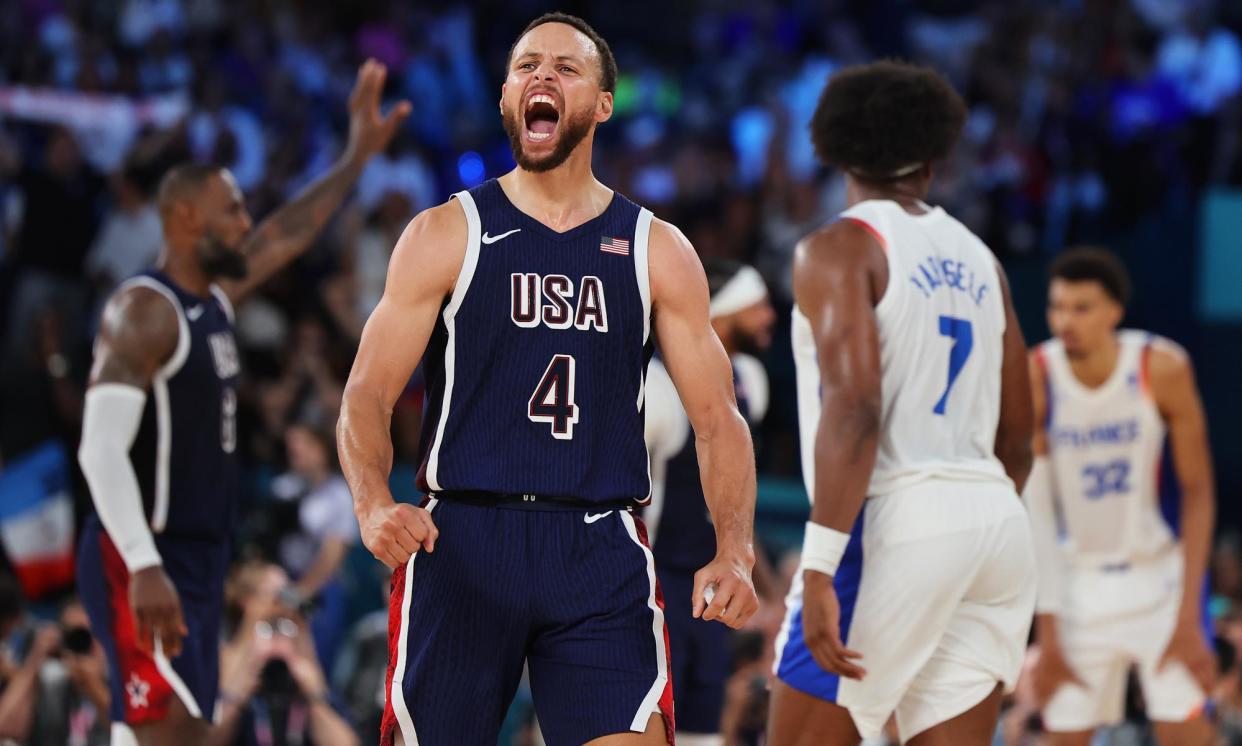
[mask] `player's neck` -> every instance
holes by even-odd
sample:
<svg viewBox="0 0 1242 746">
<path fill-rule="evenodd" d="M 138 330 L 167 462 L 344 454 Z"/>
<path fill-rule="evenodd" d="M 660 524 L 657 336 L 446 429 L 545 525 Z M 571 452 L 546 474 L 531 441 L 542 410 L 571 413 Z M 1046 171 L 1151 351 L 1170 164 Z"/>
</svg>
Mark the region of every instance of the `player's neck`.
<svg viewBox="0 0 1242 746">
<path fill-rule="evenodd" d="M 850 176 L 846 178 L 847 190 L 847 204 L 851 207 L 859 203 L 871 200 L 886 200 L 896 202 L 908 212 L 915 214 L 926 212 L 926 206 L 922 199 L 926 196 L 926 184 L 924 180 L 905 179 L 893 182 L 869 182 Z"/>
<path fill-rule="evenodd" d="M 556 168 L 545 172 L 535 172 L 517 168 L 501 177 L 499 182 L 506 195 L 515 207 L 556 231 L 562 232 L 573 228 L 599 215 L 606 209 L 614 193 L 594 177 L 591 167 L 589 147 L 579 147 L 566 161 Z"/>
<path fill-rule="evenodd" d="M 1114 336 L 1110 335 L 1105 343 L 1075 356 L 1069 358 L 1071 370 L 1080 383 L 1089 388 L 1096 388 L 1106 383 L 1112 376 L 1116 368 L 1120 352 L 1120 345 Z"/>
<path fill-rule="evenodd" d="M 210 294 L 211 279 L 201 268 L 193 257 L 191 252 L 179 252 L 165 247 L 156 265 L 159 270 L 165 274 L 177 285 L 186 291 L 194 295 L 205 297 Z"/>
</svg>

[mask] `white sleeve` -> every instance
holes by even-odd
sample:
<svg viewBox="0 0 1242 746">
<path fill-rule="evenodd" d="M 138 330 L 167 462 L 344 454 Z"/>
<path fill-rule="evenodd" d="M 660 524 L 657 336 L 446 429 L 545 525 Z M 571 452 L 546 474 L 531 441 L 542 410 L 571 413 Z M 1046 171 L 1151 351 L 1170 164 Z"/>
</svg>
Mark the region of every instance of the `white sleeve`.
<svg viewBox="0 0 1242 746">
<path fill-rule="evenodd" d="M 1037 569 L 1037 585 L 1036 612 L 1042 614 L 1055 614 L 1060 610 L 1061 594 L 1061 580 L 1063 557 L 1058 546 L 1058 531 L 1053 496 L 1054 489 L 1051 465 L 1047 456 L 1036 456 L 1034 463 L 1023 494 L 1030 518 Z"/>
<path fill-rule="evenodd" d="M 146 393 L 134 386 L 114 383 L 102 383 L 90 387 L 85 396 L 82 435 L 78 459 L 89 486 L 95 507 L 103 525 L 131 573 L 147 567 L 161 565 L 161 560 L 146 518 L 139 485 L 129 455 L 140 425 L 146 401 Z"/>
</svg>

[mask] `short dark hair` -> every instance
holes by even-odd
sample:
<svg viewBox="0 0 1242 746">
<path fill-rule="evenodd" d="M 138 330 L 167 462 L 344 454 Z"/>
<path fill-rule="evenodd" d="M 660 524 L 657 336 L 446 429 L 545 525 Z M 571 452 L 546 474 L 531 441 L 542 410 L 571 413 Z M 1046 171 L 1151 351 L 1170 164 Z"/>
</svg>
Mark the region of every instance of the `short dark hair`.
<svg viewBox="0 0 1242 746">
<path fill-rule="evenodd" d="M 213 164 L 191 163 L 174 167 L 161 179 L 157 194 L 158 207 L 162 213 L 169 208 L 173 202 L 188 199 L 193 199 L 202 188 L 208 179 L 222 172 L 223 167 Z"/>
<path fill-rule="evenodd" d="M 967 106 L 946 79 L 932 69 L 892 60 L 843 68 L 830 78 L 821 95 L 810 125 L 811 137 L 818 157 L 825 163 L 869 180 L 887 181 L 907 175 L 913 166 L 935 162 L 947 156 L 959 137 L 967 116 Z"/>
<path fill-rule="evenodd" d="M 596 48 L 600 63 L 600 88 L 605 91 L 615 93 L 618 70 L 617 64 L 611 48 L 599 33 L 582 18 L 562 12 L 549 12 L 538 17 L 529 24 L 513 42 L 507 56 L 506 71 L 511 63 L 516 44 L 528 33 L 539 26 L 551 23 L 561 23 L 572 27 L 590 39 Z"/>
<path fill-rule="evenodd" d="M 1084 246 L 1067 249 L 1057 256 L 1052 265 L 1050 275 L 1052 279 L 1061 279 L 1071 282 L 1098 282 L 1108 295 L 1124 307 L 1130 301 L 1132 289 L 1129 275 L 1123 263 L 1117 255 L 1105 249 L 1097 247 Z"/>
</svg>

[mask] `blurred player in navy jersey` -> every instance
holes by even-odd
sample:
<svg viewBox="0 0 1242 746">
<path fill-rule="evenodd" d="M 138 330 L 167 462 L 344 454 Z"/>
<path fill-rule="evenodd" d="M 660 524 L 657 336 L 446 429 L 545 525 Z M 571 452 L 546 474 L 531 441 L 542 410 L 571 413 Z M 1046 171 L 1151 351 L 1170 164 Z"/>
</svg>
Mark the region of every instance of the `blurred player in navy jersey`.
<svg viewBox="0 0 1242 746">
<path fill-rule="evenodd" d="M 1214 682 L 1215 661 L 1205 623 L 1205 583 L 1215 511 L 1212 463 L 1204 414 L 1190 360 L 1183 349 L 1169 340 L 1140 330 L 1118 330 L 1130 292 L 1128 274 L 1118 258 L 1100 248 L 1076 248 L 1059 255 L 1052 267 L 1046 312 L 1054 338 L 1033 348 L 1030 367 L 1038 427 L 1035 440 L 1036 465 L 1024 494 L 1032 515 L 1039 561 L 1039 588 L 1036 623 L 1040 653 L 1033 677 L 1050 743 L 1059 746 L 1087 746 L 1096 728 L 1122 721 L 1129 669 L 1136 667 L 1147 715 L 1162 746 L 1198 746 L 1215 742 L 1205 707 Z"/>
<path fill-rule="evenodd" d="M 729 361 L 710 324 L 708 290 L 701 264 L 682 233 L 593 178 L 591 159 L 595 127 L 611 118 L 617 69 L 607 44 L 584 20 L 553 13 L 533 21 L 510 48 L 499 108 L 518 168 L 416 216 L 396 245 L 383 298 L 366 325 L 344 399 L 337 440 L 366 546 L 394 570 L 390 638 L 392 642 L 383 743 L 493 745 L 526 663 L 543 737 L 552 745 L 671 743 L 674 721 L 663 606 L 644 526 L 631 512 L 651 491 L 643 432 L 647 360 L 657 342 L 696 433 L 707 503 L 715 524 L 715 552 L 696 575 L 691 599 L 695 615 L 738 628 L 758 607 L 751 581 L 755 473 L 750 433 L 736 406 Z M 389 491 L 391 408 L 422 358 L 429 388 L 419 483 L 430 496 L 422 507 L 395 503 Z"/>
<path fill-rule="evenodd" d="M 693 574 L 715 556 L 715 533 L 705 501 L 693 429 L 663 363 L 658 358 L 651 361 L 647 383 L 646 441 L 651 455 L 652 500 L 642 514 L 647 523 L 659 580 L 665 597 L 677 718 L 677 736 L 680 746 L 711 746 L 724 743 L 719 733 L 726 681 L 731 672 L 730 630 L 692 618 Z M 763 280 L 755 268 L 730 260 L 707 260 L 705 266 L 711 297 L 710 312 L 713 326 L 732 362 L 738 407 L 753 429 L 762 421 L 769 401 L 768 379 L 762 364 L 755 356 L 770 347 L 775 315 Z"/>
<path fill-rule="evenodd" d="M 328 172 L 254 229 L 238 186 L 229 171 L 209 164 L 175 167 L 162 181 L 159 196 L 165 246 L 156 268 L 124 282 L 105 305 L 85 405 L 80 460 L 96 509 L 83 528 L 77 578 L 94 632 L 106 649 L 112 673 L 112 716 L 116 743 L 165 744 L 211 743 L 221 736 L 210 727 L 218 683 L 219 628 L 229 547 L 238 501 L 236 398 L 240 362 L 233 334 L 233 305 L 302 253 L 342 202 L 368 160 L 386 147 L 410 107 L 404 102 L 382 117 L 379 105 L 386 69 L 370 60 L 361 67 L 349 102 L 350 130 L 345 152 Z"/>
</svg>

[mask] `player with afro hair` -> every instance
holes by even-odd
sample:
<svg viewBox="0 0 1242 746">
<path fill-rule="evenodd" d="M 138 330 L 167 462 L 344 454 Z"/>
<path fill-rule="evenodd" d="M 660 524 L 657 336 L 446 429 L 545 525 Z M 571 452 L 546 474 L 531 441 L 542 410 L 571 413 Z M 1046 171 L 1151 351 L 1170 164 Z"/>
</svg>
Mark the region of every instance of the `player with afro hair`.
<svg viewBox="0 0 1242 746">
<path fill-rule="evenodd" d="M 826 83 L 809 128 L 819 159 L 845 173 L 846 210 L 799 241 L 794 254 L 792 334 L 804 474 L 812 508 L 777 647 L 767 738 L 768 746 L 852 746 L 881 739 L 893 715 L 901 743 L 982 746 L 991 743 L 1005 690 L 1019 675 L 1035 607 L 1035 563 L 1027 517 L 1017 493 L 1030 473 L 1035 422 L 1025 345 L 1002 267 L 984 243 L 942 207 L 927 204 L 935 164 L 950 154 L 964 126 L 967 106 L 943 77 L 932 70 L 892 60 L 842 69 Z M 975 551 L 996 546 L 996 554 Z"/>
<path fill-rule="evenodd" d="M 840 168 L 856 178 L 871 182 L 891 182 L 918 173 L 923 167 L 946 157 L 959 137 L 967 115 L 966 105 L 946 80 L 933 70 L 895 61 L 882 61 L 846 68 L 834 75 L 822 93 L 810 125 L 811 136 L 818 156 L 825 164 Z"/>
</svg>

